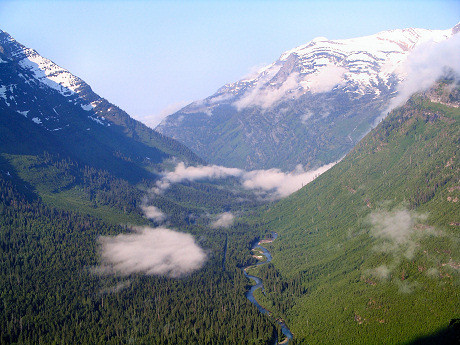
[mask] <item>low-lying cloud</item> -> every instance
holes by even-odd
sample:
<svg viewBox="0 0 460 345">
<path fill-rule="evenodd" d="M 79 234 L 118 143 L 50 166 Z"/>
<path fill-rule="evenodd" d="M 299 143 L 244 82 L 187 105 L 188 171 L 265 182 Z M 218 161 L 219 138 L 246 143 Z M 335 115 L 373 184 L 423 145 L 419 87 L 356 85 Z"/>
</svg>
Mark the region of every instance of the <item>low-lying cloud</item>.
<svg viewBox="0 0 460 345">
<path fill-rule="evenodd" d="M 379 244 L 374 248 L 379 251 L 391 253 L 397 256 L 402 255 L 408 259 L 412 259 L 414 255 L 416 247 L 416 242 L 422 237 L 435 234 L 434 230 L 429 227 L 416 228 L 416 225 L 426 220 L 427 215 L 409 211 L 405 209 L 397 209 L 392 211 L 377 211 L 370 214 L 369 219 L 372 226 L 370 234 L 375 238 L 379 240 Z"/>
<path fill-rule="evenodd" d="M 402 208 L 397 208 L 391 211 L 381 210 L 372 212 L 368 218 L 371 229 L 369 233 L 376 241 L 374 251 L 387 254 L 389 260 L 388 265 L 383 265 L 370 269 L 365 270 L 365 274 L 381 280 L 390 280 L 397 285 L 400 293 L 412 293 L 418 286 L 417 282 L 411 281 L 406 281 L 404 277 L 398 279 L 400 272 L 396 274 L 397 270 L 401 268 L 402 259 L 413 260 L 417 251 L 421 249 L 422 240 L 432 236 L 442 236 L 441 232 L 437 231 L 433 228 L 423 224 L 427 220 L 427 215 Z M 395 272 L 394 276 L 391 272 Z"/>
<path fill-rule="evenodd" d="M 153 192 L 160 193 L 170 187 L 171 184 L 186 181 L 193 181 L 205 179 L 216 179 L 225 178 L 231 176 L 241 176 L 241 170 L 236 168 L 229 168 L 215 165 L 205 166 L 186 166 L 182 161 L 176 165 L 175 170 L 166 173 L 161 180 L 157 181 L 156 186 Z"/>
<path fill-rule="evenodd" d="M 139 227 L 134 229 L 134 233 L 124 234 L 120 234 L 116 236 L 100 236 L 101 250 L 101 255 L 103 263 L 103 269 L 98 271 L 112 272 L 127 275 L 135 273 L 141 273 L 149 275 L 158 275 L 176 277 L 190 273 L 202 267 L 206 259 L 206 254 L 196 243 L 193 236 L 190 234 L 174 231 L 163 227 L 158 228 L 144 227 Z"/>
<path fill-rule="evenodd" d="M 388 279 L 390 277 L 390 273 L 391 271 L 386 265 L 382 265 L 377 267 L 366 271 L 366 273 L 367 273 L 379 279 L 384 280 Z"/>
<path fill-rule="evenodd" d="M 157 222 L 163 222 L 166 218 L 166 216 L 161 210 L 154 206 L 141 206 L 141 208 L 144 214 L 147 218 L 155 220 Z"/>
<path fill-rule="evenodd" d="M 258 106 L 265 109 L 270 107 L 277 102 L 287 97 L 296 97 L 300 94 L 299 73 L 293 73 L 288 76 L 286 80 L 280 85 L 263 84 L 260 82 L 252 89 L 246 93 L 239 99 L 232 104 L 239 110 L 247 107 Z"/>
<path fill-rule="evenodd" d="M 331 163 L 314 170 L 306 171 L 303 167 L 299 165 L 296 170 L 290 173 L 285 173 L 278 169 L 258 170 L 247 172 L 243 175 L 243 185 L 246 189 L 259 190 L 270 192 L 273 198 L 282 198 L 291 194 L 301 188 L 306 184 L 312 181 L 317 177 L 335 165 L 335 163 Z"/>
<path fill-rule="evenodd" d="M 438 43 L 432 41 L 423 43 L 412 51 L 400 68 L 400 72 L 406 76 L 397 88 L 397 96 L 390 102 L 389 106 L 384 113 L 385 115 L 393 109 L 405 103 L 409 98 L 414 93 L 426 90 L 432 86 L 441 77 L 445 74 L 447 69 L 450 69 L 457 73 L 460 73 L 460 39 L 460 35 L 458 33 L 446 40 Z"/>
<path fill-rule="evenodd" d="M 347 71 L 346 68 L 332 64 L 322 67 L 318 72 L 308 76 L 305 80 L 300 83 L 303 87 L 309 90 L 314 93 L 319 93 L 328 92 L 338 85 L 341 85 L 345 83 L 344 76 Z"/>
<path fill-rule="evenodd" d="M 205 179 L 217 179 L 231 177 L 235 177 L 239 178 L 244 188 L 265 193 L 267 197 L 274 199 L 286 197 L 299 189 L 304 185 L 312 181 L 318 176 L 332 167 L 335 163 L 330 163 L 314 170 L 307 171 L 300 164 L 294 171 L 287 173 L 283 172 L 279 169 L 275 169 L 246 171 L 236 168 L 229 168 L 215 165 L 207 166 L 192 166 L 188 167 L 181 161 L 173 171 L 165 173 L 162 179 L 157 182 L 153 192 L 157 193 L 161 193 L 167 189 L 173 183 L 179 183 L 183 181 L 193 181 Z"/>
<path fill-rule="evenodd" d="M 225 212 L 218 215 L 216 220 L 211 223 L 211 227 L 214 228 L 227 228 L 233 225 L 235 217 L 234 216 L 231 212 Z"/>
<path fill-rule="evenodd" d="M 275 72 L 278 72 L 280 66 L 274 66 L 268 69 L 266 74 L 259 80 L 238 99 L 232 104 L 239 110 L 249 107 L 257 106 L 266 109 L 281 101 L 288 99 L 297 98 L 308 91 L 315 93 L 321 93 L 331 91 L 335 86 L 345 84 L 344 76 L 348 69 L 333 64 L 329 64 L 320 68 L 317 72 L 310 74 L 301 74 L 297 72 L 291 72 L 283 82 L 279 83 L 270 79 L 276 76 Z"/>
</svg>

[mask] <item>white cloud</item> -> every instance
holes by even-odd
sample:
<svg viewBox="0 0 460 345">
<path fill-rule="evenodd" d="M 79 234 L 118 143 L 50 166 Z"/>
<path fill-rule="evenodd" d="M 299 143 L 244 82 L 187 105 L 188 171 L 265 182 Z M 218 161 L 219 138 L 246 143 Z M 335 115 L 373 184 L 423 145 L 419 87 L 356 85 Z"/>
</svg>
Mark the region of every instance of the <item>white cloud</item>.
<svg viewBox="0 0 460 345">
<path fill-rule="evenodd" d="M 375 247 L 376 250 L 384 252 L 393 253 L 397 258 L 403 256 L 411 260 L 414 256 L 417 245 L 417 240 L 422 237 L 436 234 L 432 228 L 427 227 L 423 227 L 423 230 L 417 230 L 416 225 L 426 220 L 427 216 L 424 214 L 420 214 L 415 212 L 411 212 L 405 209 L 398 209 L 391 211 L 375 211 L 369 215 L 369 219 L 372 226 L 370 234 L 375 238 L 379 240 L 379 244 Z"/>
<path fill-rule="evenodd" d="M 242 174 L 242 170 L 235 168 L 229 168 L 215 165 L 207 166 L 191 166 L 187 167 L 182 161 L 176 165 L 175 170 L 166 173 L 161 180 L 156 182 L 156 187 L 152 190 L 157 194 L 158 194 L 169 188 L 172 183 L 179 183 L 185 181 L 193 181 L 205 179 L 214 179 L 225 178 L 231 176 L 238 176 Z"/>
<path fill-rule="evenodd" d="M 460 34 L 457 34 L 446 40 L 438 43 L 432 41 L 423 43 L 414 49 L 408 56 L 405 62 L 403 63 L 399 72 L 405 75 L 404 80 L 399 85 L 397 89 L 398 93 L 396 97 L 391 101 L 389 106 L 383 114 L 385 115 L 394 108 L 403 104 L 414 93 L 428 89 L 445 73 L 446 67 L 453 69 L 455 72 L 460 73 Z"/>
<path fill-rule="evenodd" d="M 272 72 L 269 68 L 267 75 L 261 79 L 239 99 L 233 103 L 239 110 L 253 106 L 258 106 L 264 109 L 271 107 L 276 103 L 289 98 L 297 98 L 305 92 L 304 89 L 315 93 L 326 92 L 330 91 L 336 86 L 344 83 L 344 76 L 347 71 L 346 68 L 331 64 L 321 68 L 319 71 L 311 75 L 303 76 L 296 72 L 289 74 L 284 82 L 280 84 L 272 84 L 271 81 L 274 72 L 278 72 L 279 68 L 273 68 Z"/>
<path fill-rule="evenodd" d="M 244 188 L 258 191 L 265 192 L 269 198 L 274 199 L 282 198 L 287 196 L 299 189 L 304 185 L 310 182 L 318 176 L 332 167 L 336 163 L 331 163 L 314 170 L 306 171 L 299 165 L 294 172 L 286 173 L 278 169 L 256 170 L 247 172 L 243 170 L 235 168 L 229 168 L 215 165 L 207 166 L 188 167 L 182 162 L 176 166 L 175 170 L 165 174 L 161 180 L 157 181 L 156 186 L 153 191 L 156 193 L 160 193 L 167 189 L 173 183 L 179 183 L 186 180 L 191 181 L 206 179 L 216 179 L 230 177 L 235 177 L 239 178 Z"/>
<path fill-rule="evenodd" d="M 249 69 L 247 74 L 241 78 L 241 81 L 248 81 L 252 80 L 256 78 L 262 73 L 267 70 L 274 65 L 260 64 L 259 64 L 251 67 Z"/>
<path fill-rule="evenodd" d="M 306 110 L 305 108 L 304 113 L 301 117 L 301 122 L 304 124 L 306 124 L 307 120 L 313 116 L 314 114 L 311 110 L 307 109 Z"/>
<path fill-rule="evenodd" d="M 427 215 L 402 208 L 398 208 L 391 211 L 380 210 L 372 212 L 367 219 L 371 225 L 370 235 L 377 240 L 374 250 L 378 252 L 390 253 L 393 257 L 393 263 L 392 268 L 396 267 L 403 257 L 411 261 L 414 257 L 417 249 L 420 248 L 420 240 L 432 236 L 441 236 L 442 233 L 429 226 L 422 224 L 427 220 Z"/>
<path fill-rule="evenodd" d="M 373 227 L 371 232 L 374 237 L 392 241 L 398 244 L 402 244 L 408 242 L 413 231 L 415 221 L 423 217 L 412 214 L 408 211 L 404 209 L 400 209 L 392 212 L 382 211 L 370 213 L 370 220 Z"/>
<path fill-rule="evenodd" d="M 234 224 L 234 215 L 230 212 L 226 212 L 218 215 L 217 219 L 213 222 L 211 223 L 211 227 L 214 228 L 227 228 Z"/>
<path fill-rule="evenodd" d="M 399 292 L 405 294 L 409 294 L 413 292 L 417 287 L 419 284 L 416 282 L 412 282 L 406 281 L 396 280 L 396 285 L 398 286 L 399 290 Z"/>
<path fill-rule="evenodd" d="M 373 269 L 367 270 L 367 273 L 379 279 L 385 280 L 389 278 L 391 270 L 385 265 L 381 265 Z"/>
<path fill-rule="evenodd" d="M 270 191 L 273 198 L 282 198 L 287 196 L 300 189 L 304 185 L 314 180 L 318 176 L 326 171 L 336 164 L 335 163 L 331 163 L 314 170 L 306 171 L 299 165 L 296 170 L 290 173 L 285 173 L 278 169 L 258 170 L 247 172 L 243 175 L 243 186 L 248 189 L 253 189 L 257 190 Z"/>
<path fill-rule="evenodd" d="M 102 295 L 103 294 L 106 294 L 117 293 L 127 288 L 131 285 L 131 283 L 128 279 L 127 281 L 121 282 L 119 282 L 114 286 L 107 287 L 101 290 Z"/>
<path fill-rule="evenodd" d="M 161 210 L 154 206 L 141 206 L 142 210 L 147 218 L 152 219 L 158 222 L 161 222 L 165 220 L 166 218 L 166 216 Z"/>
<path fill-rule="evenodd" d="M 281 66 L 269 66 L 274 68 L 269 68 L 264 72 L 262 77 L 255 83 L 253 87 L 249 90 L 239 99 L 232 104 L 239 110 L 247 107 L 258 106 L 264 109 L 270 107 L 277 102 L 288 97 L 298 97 L 300 90 L 299 79 L 299 73 L 291 73 L 283 83 L 274 85 L 269 83 L 279 70 Z"/>
<path fill-rule="evenodd" d="M 304 87 L 314 93 L 321 93 L 331 91 L 335 87 L 344 83 L 345 82 L 343 78 L 347 70 L 346 68 L 337 66 L 333 64 L 322 67 L 318 72 L 308 76 L 305 80 L 299 83 Z"/>
<path fill-rule="evenodd" d="M 422 224 L 427 220 L 427 215 L 419 213 L 402 208 L 398 208 L 391 211 L 380 210 L 372 212 L 367 219 L 371 225 L 370 235 L 377 241 L 373 249 L 377 252 L 389 254 L 391 259 L 390 266 L 382 265 L 375 268 L 366 270 L 365 273 L 382 280 L 386 280 L 391 278 L 391 272 L 397 272 L 401 267 L 401 259 L 413 260 L 415 256 L 416 251 L 421 249 L 421 240 L 431 236 L 442 236 L 441 232 L 437 231 L 433 228 Z M 392 280 L 398 287 L 400 293 L 410 293 L 418 286 L 417 282 L 397 279 L 401 273 L 395 273 Z"/>
<path fill-rule="evenodd" d="M 135 232 L 128 234 L 122 234 L 115 236 L 104 236 L 100 237 L 100 241 L 102 248 L 101 255 L 105 269 L 100 271 L 110 271 L 128 275 L 134 273 L 141 273 L 149 275 L 163 275 L 177 277 L 189 273 L 202 267 L 206 259 L 205 253 L 196 243 L 192 235 L 175 231 L 165 228 L 138 227 L 140 228 L 135 228 Z"/>
</svg>

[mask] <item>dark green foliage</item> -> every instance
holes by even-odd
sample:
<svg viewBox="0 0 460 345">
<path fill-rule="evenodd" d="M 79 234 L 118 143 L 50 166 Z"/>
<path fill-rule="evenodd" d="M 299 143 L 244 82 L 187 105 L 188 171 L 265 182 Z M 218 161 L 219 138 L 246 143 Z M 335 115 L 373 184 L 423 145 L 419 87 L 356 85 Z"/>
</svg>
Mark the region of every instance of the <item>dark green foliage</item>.
<svg viewBox="0 0 460 345">
<path fill-rule="evenodd" d="M 0 343 L 48 343 L 113 344 L 133 342 L 143 344 L 234 344 L 238 343 L 267 344 L 275 335 L 275 327 L 246 300 L 243 293 L 248 283 L 238 267 L 246 264 L 243 253 L 249 258 L 248 244 L 255 237 L 242 225 L 227 233 L 203 228 L 189 229 L 200 235 L 201 243 L 208 251 L 208 261 L 204 268 L 189 276 L 178 279 L 137 275 L 128 277 L 116 276 L 99 276 L 92 272 L 98 264 L 98 239 L 100 235 L 113 235 L 128 230 L 119 226 L 108 225 L 101 220 L 71 212 L 50 208 L 38 200 L 30 201 L 15 188 L 11 180 L 3 172 L 0 176 L 0 301 Z"/>
<path fill-rule="evenodd" d="M 277 280 L 277 286 L 267 285 L 267 296 L 260 296 L 274 312 L 285 317 L 298 342 L 315 343 L 391 344 L 407 342 L 446 327 L 452 318 L 458 317 L 460 297 L 458 267 L 460 260 L 458 249 L 459 203 L 459 126 L 460 114 L 458 108 L 432 102 L 427 96 L 419 95 L 412 98 L 405 106 L 394 111 L 354 148 L 348 156 L 329 171 L 293 195 L 272 207 L 262 218 L 269 229 L 280 233 L 279 239 L 268 246 L 274 257 L 272 267 L 262 268 L 256 273 Z M 398 212 L 412 218 L 411 233 L 399 243 L 392 239 L 377 237 L 373 223 L 376 218 L 393 220 L 392 227 L 404 227 L 396 216 Z M 445 93 L 453 90 L 450 84 Z"/>
</svg>

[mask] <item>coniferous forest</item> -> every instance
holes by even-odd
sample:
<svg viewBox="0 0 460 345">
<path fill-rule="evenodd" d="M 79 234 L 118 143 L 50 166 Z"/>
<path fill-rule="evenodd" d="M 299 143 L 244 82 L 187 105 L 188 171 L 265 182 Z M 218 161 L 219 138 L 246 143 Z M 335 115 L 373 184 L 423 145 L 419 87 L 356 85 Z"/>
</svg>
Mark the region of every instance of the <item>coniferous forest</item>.
<svg viewBox="0 0 460 345">
<path fill-rule="evenodd" d="M 344 122 L 334 129 L 326 114 L 318 120 L 311 114 L 302 114 L 320 127 L 310 126 L 312 132 L 328 127 L 328 133 L 312 133 L 316 140 L 305 152 L 318 157 L 288 173 L 277 169 L 251 171 L 209 164 L 182 144 L 131 118 L 127 113 L 94 93 L 89 85 L 0 31 L 0 344 L 257 344 L 457 344 L 460 340 L 460 241 L 459 234 L 460 218 L 460 86 L 458 75 L 448 69 L 429 89 L 413 94 L 403 105 L 394 109 L 363 137 L 367 123 L 382 116 L 375 112 L 394 96 L 395 81 L 390 78 L 386 95 L 368 109 L 369 94 L 361 100 L 360 114 L 334 112 L 334 118 Z M 314 162 L 326 162 L 347 152 L 342 158 L 293 192 L 279 193 L 283 186 L 261 187 L 264 173 L 273 179 L 289 177 L 283 185 L 306 175 Z M 74 89 L 42 82 L 23 62 L 32 56 L 54 73 L 72 79 Z M 218 125 L 219 132 L 228 136 L 231 147 L 218 146 L 219 154 L 240 153 L 241 133 Z M 332 97 L 343 109 L 353 103 L 335 88 Z M 290 146 L 271 147 L 280 154 L 276 162 L 285 160 L 283 154 Z M 262 288 L 249 293 L 257 278 L 262 280 Z M 194 109 L 207 121 L 212 117 L 202 112 L 201 103 Z M 346 145 L 330 138 L 338 130 Z M 275 131 L 266 135 L 277 142 L 282 133 Z M 360 128 L 353 138 L 344 134 L 353 127 Z M 133 246 L 135 234 L 147 243 Z M 304 112 L 302 100 L 292 114 Z M 354 118 L 352 125 L 345 122 L 347 115 Z M 243 114 L 261 114 L 251 108 Z M 274 110 L 282 112 L 285 100 Z M 185 119 L 177 114 L 177 123 Z"/>
</svg>

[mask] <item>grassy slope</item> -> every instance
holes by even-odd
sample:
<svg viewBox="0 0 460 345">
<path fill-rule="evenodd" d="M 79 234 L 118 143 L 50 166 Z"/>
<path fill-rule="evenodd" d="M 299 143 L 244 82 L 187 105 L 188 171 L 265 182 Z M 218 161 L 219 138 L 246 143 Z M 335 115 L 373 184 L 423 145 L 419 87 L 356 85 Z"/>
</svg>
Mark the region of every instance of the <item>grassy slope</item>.
<svg viewBox="0 0 460 345">
<path fill-rule="evenodd" d="M 415 97 L 402 108 L 394 112 L 374 130 L 340 163 L 312 183 L 271 209 L 264 217 L 270 229 L 279 232 L 280 238 L 269 247 L 274 256 L 273 262 L 286 281 L 299 279 L 306 292 L 296 299 L 293 307 L 284 314 L 298 342 L 355 344 L 386 343 L 403 343 L 422 335 L 429 334 L 447 325 L 450 319 L 459 316 L 460 300 L 458 265 L 460 258 L 458 247 L 459 203 L 452 201 L 460 197 L 458 153 L 460 109 L 433 103 L 424 97 Z M 384 211 L 404 210 L 414 218 L 416 228 L 408 241 L 384 253 L 384 241 L 372 235 L 371 216 Z M 287 298 L 282 294 L 273 294 L 271 298 Z M 414 245 L 414 256 L 407 252 Z M 393 218 L 395 227 L 399 226 L 397 218 Z M 427 214 L 427 219 L 423 220 L 420 214 Z"/>
</svg>

